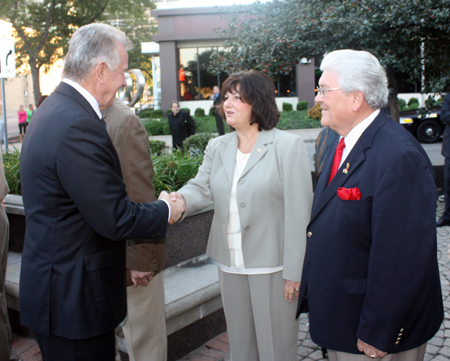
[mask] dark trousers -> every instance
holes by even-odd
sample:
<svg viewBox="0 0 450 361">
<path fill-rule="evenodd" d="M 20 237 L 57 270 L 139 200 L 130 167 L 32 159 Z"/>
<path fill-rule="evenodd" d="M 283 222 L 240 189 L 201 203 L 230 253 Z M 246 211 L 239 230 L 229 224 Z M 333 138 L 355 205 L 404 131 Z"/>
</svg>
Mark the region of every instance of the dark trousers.
<svg viewBox="0 0 450 361">
<path fill-rule="evenodd" d="M 218 112 L 214 112 L 214 115 L 216 120 L 216 124 L 219 134 L 220 135 L 224 135 L 225 133 L 224 127 L 223 120 L 221 116 Z"/>
<path fill-rule="evenodd" d="M 445 203 L 445 207 L 444 212 L 442 216 L 442 218 L 450 220 L 450 157 L 445 157 L 444 170 L 444 185 Z"/>
<path fill-rule="evenodd" d="M 36 339 L 39 345 L 41 352 L 43 361 L 115 361 L 115 335 L 113 330 L 106 334 L 85 339 L 76 339 L 74 340 L 52 335 L 46 336 L 41 334 L 35 333 Z"/>
</svg>

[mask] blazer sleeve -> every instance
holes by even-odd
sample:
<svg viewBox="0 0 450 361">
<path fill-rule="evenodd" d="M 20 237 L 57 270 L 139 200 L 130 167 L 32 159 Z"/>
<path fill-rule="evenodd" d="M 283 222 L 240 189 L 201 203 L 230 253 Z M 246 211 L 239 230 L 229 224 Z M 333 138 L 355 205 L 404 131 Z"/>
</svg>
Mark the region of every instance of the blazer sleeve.
<svg viewBox="0 0 450 361">
<path fill-rule="evenodd" d="M 118 125 L 110 127 L 108 122 L 108 132 L 119 157 L 124 181 L 126 188 L 126 192 L 131 200 L 139 203 L 154 202 L 156 198 L 153 182 L 154 173 L 150 150 L 148 134 L 145 128 L 138 118 L 130 112 L 124 120 L 120 120 Z M 150 265 L 154 257 L 155 239 L 140 239 L 137 243 L 136 240 L 127 240 L 127 268 L 143 272 L 153 271 Z"/>
<path fill-rule="evenodd" d="M 62 137 L 59 144 L 56 165 L 59 178 L 65 190 L 76 205 L 83 217 L 97 233 L 111 240 L 125 240 L 135 238 L 161 238 L 165 236 L 167 226 L 168 210 L 167 205 L 162 201 L 140 204 L 131 201 L 127 195 L 124 183 L 121 177 L 120 169 L 114 147 L 104 127 L 90 118 L 82 118 L 73 122 Z M 97 207 L 92 207 L 93 203 Z"/>
<path fill-rule="evenodd" d="M 427 285 L 432 283 L 434 279 L 433 266 L 436 262 L 435 186 L 432 172 L 428 163 L 424 156 L 416 150 L 409 149 L 399 153 L 388 163 L 373 197 L 371 224 L 372 241 L 370 250 L 365 299 L 356 336 L 363 341 L 382 350 L 394 349 L 394 344 L 398 333 L 409 321 L 410 313 L 417 305 L 421 292 L 427 292 Z M 371 227 L 369 223 L 360 227 Z"/>
<path fill-rule="evenodd" d="M 450 93 L 444 97 L 444 99 L 443 104 L 441 109 L 440 118 L 443 123 L 450 123 Z"/>
<path fill-rule="evenodd" d="M 312 183 L 311 174 L 306 147 L 301 137 L 297 137 L 286 152 L 282 165 L 284 189 L 284 227 L 285 231 L 284 250 L 283 275 L 283 279 L 300 282 L 301 277 L 306 247 L 306 230 L 309 222 L 311 211 L 313 194 L 312 193 Z"/>
</svg>

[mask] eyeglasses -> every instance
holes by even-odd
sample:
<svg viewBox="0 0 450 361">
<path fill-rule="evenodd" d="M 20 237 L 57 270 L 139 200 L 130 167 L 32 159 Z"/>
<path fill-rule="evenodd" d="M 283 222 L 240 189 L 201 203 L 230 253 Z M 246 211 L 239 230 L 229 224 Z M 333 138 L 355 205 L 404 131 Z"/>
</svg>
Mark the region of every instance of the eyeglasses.
<svg viewBox="0 0 450 361">
<path fill-rule="evenodd" d="M 321 97 L 324 98 L 326 92 L 329 91 L 338 90 L 342 88 L 338 88 L 322 89 L 319 85 L 317 88 L 316 86 L 316 90 L 319 94 L 320 92 Z"/>
</svg>

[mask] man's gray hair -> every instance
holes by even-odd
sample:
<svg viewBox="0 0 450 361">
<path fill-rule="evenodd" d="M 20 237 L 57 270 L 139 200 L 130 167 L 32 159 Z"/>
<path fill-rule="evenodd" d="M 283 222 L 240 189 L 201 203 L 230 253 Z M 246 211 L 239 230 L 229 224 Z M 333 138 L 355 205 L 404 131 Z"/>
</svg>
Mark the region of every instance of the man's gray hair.
<svg viewBox="0 0 450 361">
<path fill-rule="evenodd" d="M 389 92 L 388 87 L 388 82 L 385 69 L 382 67 L 377 58 L 370 53 L 365 51 L 345 50 L 337 50 L 327 54 L 322 61 L 320 69 L 323 71 L 332 71 L 338 75 L 339 86 L 345 94 L 355 91 L 360 91 L 364 93 L 365 99 L 369 107 L 376 109 L 382 108 L 386 106 L 388 99 Z"/>
<path fill-rule="evenodd" d="M 105 62 L 111 71 L 115 71 L 120 63 L 120 55 L 117 47 L 117 43 L 122 44 L 128 52 L 132 47 L 132 42 L 122 31 L 109 25 L 94 23 L 82 27 L 76 30 L 69 42 L 69 50 L 65 58 L 63 76 L 74 81 L 82 81 L 87 79 L 93 71 L 96 65 L 101 62 Z"/>
</svg>

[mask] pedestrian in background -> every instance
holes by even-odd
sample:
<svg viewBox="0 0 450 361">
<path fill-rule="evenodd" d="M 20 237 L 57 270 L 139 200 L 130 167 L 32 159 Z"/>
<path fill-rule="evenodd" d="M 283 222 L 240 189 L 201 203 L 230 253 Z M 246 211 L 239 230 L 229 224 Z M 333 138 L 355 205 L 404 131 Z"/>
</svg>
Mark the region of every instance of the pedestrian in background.
<svg viewBox="0 0 450 361">
<path fill-rule="evenodd" d="M 19 136 L 21 144 L 23 141 L 23 136 L 25 135 L 27 126 L 28 126 L 27 118 L 28 116 L 26 111 L 24 110 L 24 106 L 22 105 L 20 105 L 18 113 Z"/>
<path fill-rule="evenodd" d="M 172 112 L 168 116 L 168 120 L 171 132 L 172 133 L 173 147 L 174 150 L 182 148 L 184 140 L 190 136 L 195 134 L 195 125 L 194 121 L 188 112 L 180 109 L 180 105 L 178 101 L 172 101 L 171 108 Z"/>
<path fill-rule="evenodd" d="M 223 119 L 220 111 L 220 107 L 222 103 L 222 96 L 220 92 L 219 88 L 216 84 L 213 88 L 213 105 L 210 107 L 213 109 L 214 117 L 215 115 L 216 125 L 218 130 L 219 136 L 225 134 Z"/>
<path fill-rule="evenodd" d="M 30 123 L 30 121 L 34 113 L 34 106 L 33 104 L 29 104 L 29 109 L 27 109 L 27 123 Z"/>
<path fill-rule="evenodd" d="M 441 154 L 445 157 L 444 168 L 444 190 L 445 206 L 444 211 L 441 217 L 437 223 L 437 227 L 447 226 L 450 225 L 450 92 L 444 97 L 443 104 L 441 110 L 440 117 L 441 121 L 445 124 L 445 128 L 443 136 L 442 149 Z"/>
</svg>

